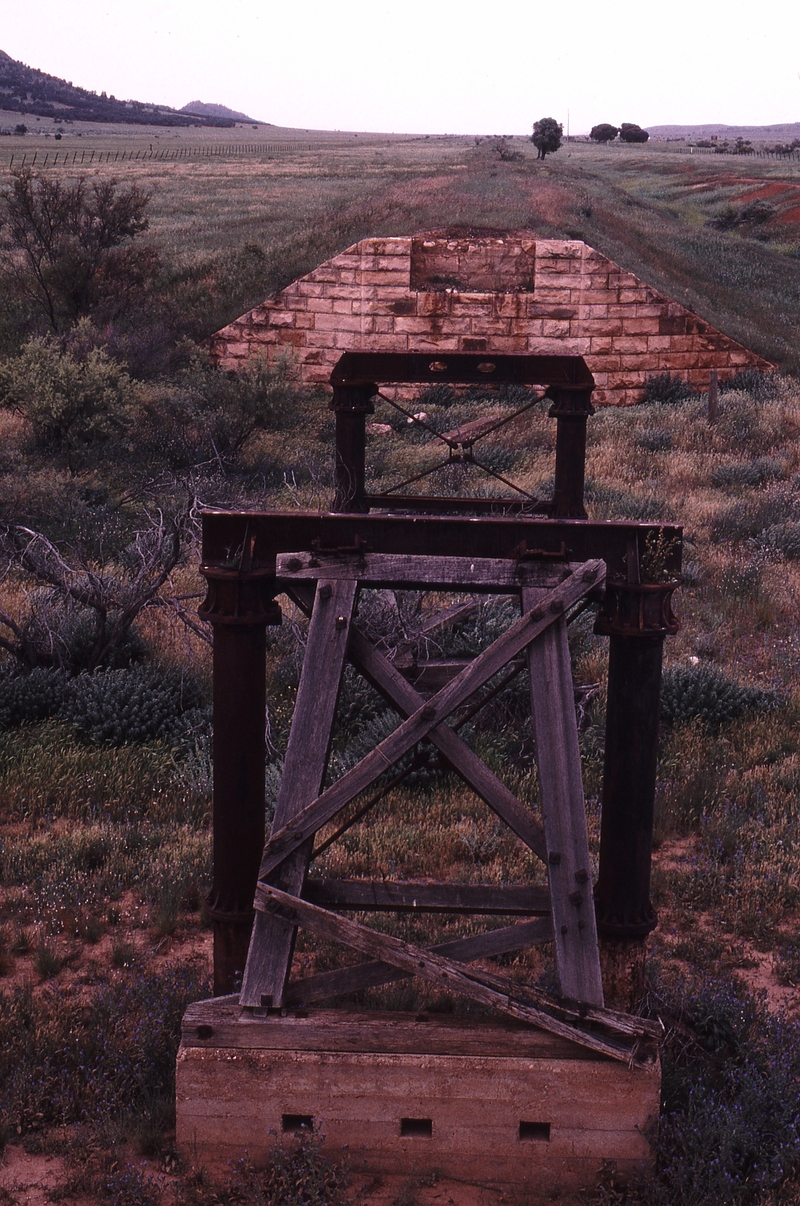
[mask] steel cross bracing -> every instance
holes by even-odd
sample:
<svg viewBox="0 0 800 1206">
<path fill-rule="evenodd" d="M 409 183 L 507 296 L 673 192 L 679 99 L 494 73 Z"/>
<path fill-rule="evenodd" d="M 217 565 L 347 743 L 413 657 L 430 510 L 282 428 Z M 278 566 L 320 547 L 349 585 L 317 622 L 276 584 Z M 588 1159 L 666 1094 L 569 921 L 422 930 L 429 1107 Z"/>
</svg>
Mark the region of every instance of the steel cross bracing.
<svg viewBox="0 0 800 1206">
<path fill-rule="evenodd" d="M 272 831 L 263 852 L 255 900 L 255 919 L 240 998 L 243 1007 L 277 1009 L 413 974 L 618 1059 L 640 1061 L 652 1058 L 652 1025 L 604 1009 L 566 622 L 567 611 L 604 586 L 606 570 L 601 560 L 562 564 L 504 558 L 433 557 L 315 550 L 277 555 L 275 582 L 311 613 L 311 622 Z M 435 745 L 453 769 L 548 866 L 549 893 L 517 886 L 469 890 L 463 885 L 306 881 L 315 835 L 425 738 Z M 519 594 L 522 618 L 427 700 L 360 631 L 354 619 L 358 589 L 401 582 L 436 590 Z M 542 797 L 540 822 L 459 737 L 445 720 L 522 653 L 527 658 Z M 409 908 L 412 890 L 440 911 L 514 912 L 513 893 L 522 912 L 544 916 L 425 951 L 340 917 L 333 909 Z M 346 659 L 350 661 L 404 718 L 396 730 L 342 777 L 323 791 L 336 700 Z M 497 974 L 469 966 L 470 961 L 544 941 L 553 941 L 562 998 L 550 998 Z M 297 924 L 369 956 L 367 963 L 293 982 L 288 979 Z"/>
</svg>

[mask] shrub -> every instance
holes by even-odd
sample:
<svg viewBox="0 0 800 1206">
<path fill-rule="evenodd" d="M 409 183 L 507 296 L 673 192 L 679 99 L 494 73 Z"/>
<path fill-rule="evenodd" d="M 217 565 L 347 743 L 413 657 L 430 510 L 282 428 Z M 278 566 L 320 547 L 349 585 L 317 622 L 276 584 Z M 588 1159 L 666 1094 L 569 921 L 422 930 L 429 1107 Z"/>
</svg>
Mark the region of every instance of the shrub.
<svg viewBox="0 0 800 1206">
<path fill-rule="evenodd" d="M 93 349 L 84 355 L 73 356 L 62 351 L 55 338 L 31 338 L 19 355 L 0 364 L 0 404 L 24 417 L 30 424 L 35 444 L 40 449 L 65 452 L 69 457 L 91 446 L 107 444 L 112 438 L 121 436 L 132 424 L 137 388 L 122 367 L 99 349 Z"/>
<path fill-rule="evenodd" d="M 800 559 L 800 522 L 794 521 L 788 521 L 771 525 L 763 530 L 758 539 L 762 545 L 780 552 L 788 559 Z"/>
<path fill-rule="evenodd" d="M 347 1201 L 346 1191 L 349 1179 L 347 1167 L 339 1166 L 322 1153 L 322 1137 L 318 1134 L 301 1131 L 298 1146 L 278 1144 L 274 1147 L 266 1170 L 256 1170 L 245 1160 L 238 1163 L 231 1179 L 232 1200 L 257 1203 L 261 1206 L 344 1206 Z"/>
<path fill-rule="evenodd" d="M 675 724 L 700 719 L 712 730 L 748 711 L 764 712 L 778 706 L 779 698 L 775 692 L 736 683 L 719 670 L 707 666 L 700 666 L 674 667 L 664 673 L 661 692 L 661 714 L 663 719 Z"/>
<path fill-rule="evenodd" d="M 681 377 L 667 373 L 652 375 L 646 379 L 644 387 L 643 402 L 657 402 L 665 404 L 674 404 L 685 400 L 693 395 L 693 390 L 686 380 Z"/>
<path fill-rule="evenodd" d="M 158 973 L 144 972 L 99 990 L 88 1009 L 86 1004 L 43 989 L 34 998 L 29 985 L 0 996 L 0 1123 L 11 1123 L 21 1135 L 49 1124 L 62 1125 L 77 1122 L 101 1123 L 108 1115 L 128 1115 L 151 1110 L 153 1101 L 173 1099 L 175 1064 L 182 1016 L 189 1003 L 209 994 L 210 986 L 194 964 L 186 963 Z"/>
<path fill-rule="evenodd" d="M 658 428 L 653 429 L 647 429 L 641 432 L 636 441 L 638 446 L 648 451 L 655 452 L 668 451 L 672 449 L 673 445 L 673 439 L 670 431 Z"/>
<path fill-rule="evenodd" d="M 149 666 L 134 670 L 104 671 L 80 675 L 71 682 L 61 710 L 61 716 L 96 743 L 117 746 L 154 740 L 173 740 L 186 729 L 187 723 L 198 719 L 202 697 L 195 681 L 178 673 Z"/>
<path fill-rule="evenodd" d="M 787 494 L 777 493 L 768 498 L 756 500 L 743 500 L 718 513 L 711 523 L 710 536 L 713 543 L 734 542 L 758 537 L 767 528 L 790 521 L 794 513 L 793 499 Z"/>
<path fill-rule="evenodd" d="M 66 675 L 59 670 L 37 668 L 26 674 L 7 670 L 0 674 L 0 729 L 10 729 L 23 724 L 39 722 L 56 715 L 62 706 L 68 687 Z"/>
<path fill-rule="evenodd" d="M 637 124 L 622 122 L 619 134 L 621 141 L 628 143 L 644 143 L 648 141 L 649 137 L 649 133 Z"/>
<path fill-rule="evenodd" d="M 756 1003 L 739 983 L 695 979 L 666 981 L 655 972 L 647 1010 L 667 1023 L 667 1033 L 662 1048 L 662 1112 L 654 1142 L 657 1161 L 656 1171 L 641 1187 L 641 1200 L 648 1206 L 750 1206 L 784 1199 L 779 1192 L 800 1166 L 800 1068 L 798 1023 L 771 1016 L 764 1006 Z"/>
<path fill-rule="evenodd" d="M 770 481 L 783 478 L 786 474 L 786 465 L 775 457 L 762 457 L 752 461 L 740 461 L 714 467 L 711 476 L 712 485 L 725 488 L 757 488 Z"/>
<path fill-rule="evenodd" d="M 740 391 L 748 393 L 754 398 L 760 400 L 768 400 L 774 398 L 777 393 L 777 384 L 774 374 L 751 367 L 741 369 L 732 377 L 725 381 L 720 382 L 720 393 L 732 391 Z"/>
</svg>

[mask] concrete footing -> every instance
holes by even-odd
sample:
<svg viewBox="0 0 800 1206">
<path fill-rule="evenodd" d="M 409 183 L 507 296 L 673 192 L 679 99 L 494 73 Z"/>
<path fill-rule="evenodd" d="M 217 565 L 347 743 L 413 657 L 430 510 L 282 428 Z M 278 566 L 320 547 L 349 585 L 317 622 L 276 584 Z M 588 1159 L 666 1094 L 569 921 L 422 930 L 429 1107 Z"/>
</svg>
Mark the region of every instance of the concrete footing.
<svg viewBox="0 0 800 1206">
<path fill-rule="evenodd" d="M 620 1172 L 634 1172 L 650 1159 L 646 1134 L 659 1115 L 660 1069 L 656 1062 L 645 1071 L 595 1055 L 581 1047 L 523 1025 L 459 1017 L 316 1010 L 303 1017 L 258 1016 L 240 1010 L 235 996 L 196 1003 L 186 1013 L 177 1066 L 177 1143 L 185 1157 L 217 1176 L 245 1153 L 257 1165 L 267 1162 L 272 1147 L 312 1125 L 332 1157 L 346 1156 L 354 1174 L 424 1174 L 426 1170 L 496 1188 L 544 1194 L 593 1186 L 603 1165 L 612 1160 Z"/>
</svg>

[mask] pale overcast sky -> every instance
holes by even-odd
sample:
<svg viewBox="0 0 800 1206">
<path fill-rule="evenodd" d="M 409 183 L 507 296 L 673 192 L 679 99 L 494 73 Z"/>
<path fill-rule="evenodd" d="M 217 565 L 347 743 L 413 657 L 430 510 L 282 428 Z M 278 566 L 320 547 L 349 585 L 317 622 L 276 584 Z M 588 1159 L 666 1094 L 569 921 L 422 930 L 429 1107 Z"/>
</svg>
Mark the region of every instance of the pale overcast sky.
<svg viewBox="0 0 800 1206">
<path fill-rule="evenodd" d="M 639 0 L 575 0 L 571 3 L 452 0 L 294 0 L 113 0 L 1 0 L 0 48 L 13 58 L 98 92 L 180 107 L 192 100 L 221 103 L 264 121 L 303 128 L 436 133 L 528 133 L 535 118 L 552 115 L 578 134 L 597 122 L 767 124 L 800 121 L 800 4 L 795 0 L 670 0 L 662 5 Z"/>
</svg>

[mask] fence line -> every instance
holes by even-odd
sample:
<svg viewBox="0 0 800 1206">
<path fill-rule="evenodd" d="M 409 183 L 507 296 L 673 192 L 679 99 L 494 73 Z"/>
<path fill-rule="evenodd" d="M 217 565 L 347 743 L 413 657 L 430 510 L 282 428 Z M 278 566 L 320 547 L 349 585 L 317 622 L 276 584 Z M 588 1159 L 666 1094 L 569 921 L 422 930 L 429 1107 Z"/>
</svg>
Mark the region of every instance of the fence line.
<svg viewBox="0 0 800 1206">
<path fill-rule="evenodd" d="M 310 151 L 326 144 L 280 142 L 274 143 L 231 144 L 220 146 L 210 146 L 129 150 L 89 151 L 85 148 L 52 152 L 46 151 L 42 160 L 39 151 L 21 153 L 12 152 L 8 167 L 13 167 L 16 160 L 19 167 L 52 166 L 89 166 L 95 164 L 139 161 L 175 161 L 192 158 L 209 158 L 247 154 L 252 155 Z"/>
<path fill-rule="evenodd" d="M 800 147 L 784 152 L 772 151 L 764 149 L 748 148 L 741 149 L 731 148 L 695 147 L 682 147 L 674 149 L 683 154 L 700 154 L 723 155 L 740 157 L 763 158 L 786 160 L 800 160 Z"/>
</svg>

